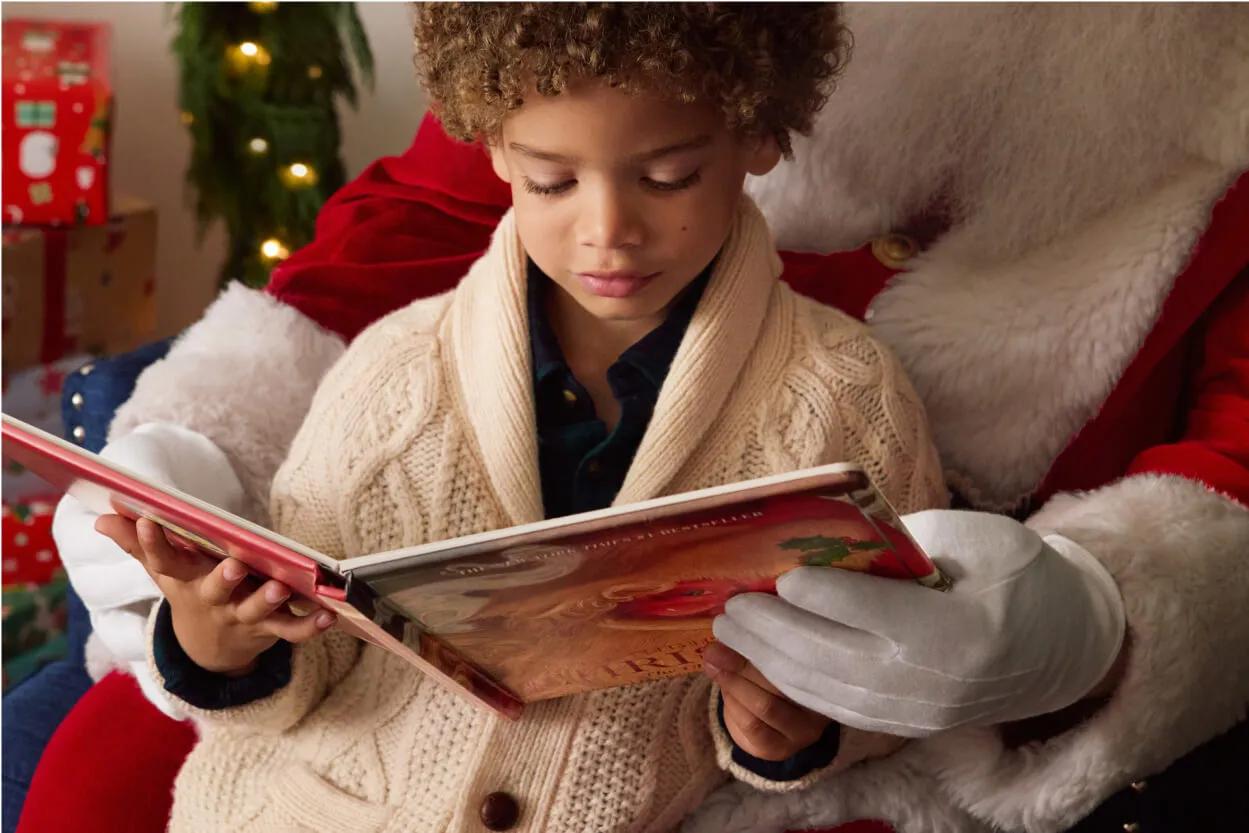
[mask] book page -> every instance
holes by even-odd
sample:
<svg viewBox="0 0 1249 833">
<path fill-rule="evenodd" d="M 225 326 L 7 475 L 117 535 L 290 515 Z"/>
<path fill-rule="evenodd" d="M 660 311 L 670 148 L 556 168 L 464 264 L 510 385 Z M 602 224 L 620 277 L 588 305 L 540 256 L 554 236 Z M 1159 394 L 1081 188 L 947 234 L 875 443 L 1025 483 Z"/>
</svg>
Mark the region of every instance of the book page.
<svg viewBox="0 0 1249 833">
<path fill-rule="evenodd" d="M 890 578 L 937 584 L 941 575 L 906 534 L 896 516 L 860 473 L 839 483 L 795 493 L 771 495 L 664 518 L 650 518 L 606 529 L 595 529 L 429 563 L 417 563 L 367 579 L 382 605 L 393 609 L 527 703 L 583 691 L 692 673 L 701 669 L 700 653 L 711 641 L 711 622 L 733 595 L 748 592 L 774 593 L 777 576 L 801 566 L 858 570 Z"/>
</svg>

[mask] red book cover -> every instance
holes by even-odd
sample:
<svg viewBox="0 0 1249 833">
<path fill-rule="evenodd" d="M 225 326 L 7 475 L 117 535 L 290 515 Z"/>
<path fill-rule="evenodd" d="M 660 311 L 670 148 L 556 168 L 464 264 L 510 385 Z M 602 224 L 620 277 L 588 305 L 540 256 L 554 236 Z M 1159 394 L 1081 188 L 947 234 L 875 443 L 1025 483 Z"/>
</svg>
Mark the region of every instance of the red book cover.
<svg viewBox="0 0 1249 833">
<path fill-rule="evenodd" d="M 777 577 L 799 566 L 855 570 L 943 589 L 946 579 L 907 534 L 896 514 L 857 465 L 837 464 L 389 552 L 338 561 L 182 493 L 153 484 L 94 455 L 5 415 L 3 453 L 103 513 L 118 507 L 161 523 L 180 544 L 219 557 L 230 554 L 260 574 L 284 581 L 302 596 L 339 613 L 341 627 L 400 656 L 477 703 L 509 717 L 519 717 L 524 703 L 700 671 L 701 653 L 712 640 L 711 624 L 729 598 L 741 592 L 774 592 Z"/>
</svg>

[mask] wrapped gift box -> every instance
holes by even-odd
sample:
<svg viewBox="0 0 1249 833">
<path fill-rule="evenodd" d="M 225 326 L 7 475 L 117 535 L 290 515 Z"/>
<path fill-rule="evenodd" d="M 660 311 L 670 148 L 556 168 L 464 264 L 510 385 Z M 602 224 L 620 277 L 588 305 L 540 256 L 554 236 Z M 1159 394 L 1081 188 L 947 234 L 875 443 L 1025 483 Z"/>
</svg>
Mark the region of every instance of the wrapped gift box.
<svg viewBox="0 0 1249 833">
<path fill-rule="evenodd" d="M 152 340 L 156 324 L 155 272 L 157 219 L 153 206 L 127 197 L 117 200 L 117 212 L 107 225 L 54 228 L 7 227 L 3 234 L 3 370 L 6 375 L 32 365 L 49 363 L 76 352 L 103 355 L 130 350 Z"/>
<path fill-rule="evenodd" d="M 59 495 L 49 493 L 42 497 L 16 502 L 6 497 L 3 503 L 2 516 L 3 546 L 2 583 L 4 588 L 37 586 L 47 584 L 61 572 L 61 566 L 52 534 L 52 520 Z"/>
<path fill-rule="evenodd" d="M 5 224 L 105 224 L 109 218 L 109 152 L 113 98 L 110 77 L 109 47 L 110 31 L 106 24 L 11 19 L 3 21 L 3 217 Z"/>
<path fill-rule="evenodd" d="M 66 655 L 68 647 L 66 637 L 67 615 L 66 598 L 68 583 L 63 570 L 51 581 L 38 585 L 6 586 L 3 591 L 3 608 L 0 614 L 3 636 L 3 669 L 2 686 L 5 691 L 33 674 L 45 665 Z"/>
</svg>

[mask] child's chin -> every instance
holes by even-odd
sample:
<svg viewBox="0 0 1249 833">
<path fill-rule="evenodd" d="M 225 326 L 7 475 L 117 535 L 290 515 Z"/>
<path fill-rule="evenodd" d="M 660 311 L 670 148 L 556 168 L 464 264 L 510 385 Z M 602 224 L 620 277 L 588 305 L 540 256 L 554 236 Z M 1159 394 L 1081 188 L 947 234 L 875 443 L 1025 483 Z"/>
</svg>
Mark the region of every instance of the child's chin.
<svg viewBox="0 0 1249 833">
<path fill-rule="evenodd" d="M 638 298 L 613 299 L 603 298 L 594 298 L 592 304 L 588 305 L 588 311 L 599 320 L 613 322 L 625 322 L 652 319 L 661 313 L 662 309 L 655 309 L 655 304 L 646 302 Z"/>
</svg>

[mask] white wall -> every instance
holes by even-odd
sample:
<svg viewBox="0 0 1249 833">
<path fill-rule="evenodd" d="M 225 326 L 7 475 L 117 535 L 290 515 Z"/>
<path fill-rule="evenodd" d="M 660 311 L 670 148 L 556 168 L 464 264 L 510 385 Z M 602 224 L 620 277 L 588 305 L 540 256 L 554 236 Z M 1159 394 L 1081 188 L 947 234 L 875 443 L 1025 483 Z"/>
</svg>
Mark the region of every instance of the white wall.
<svg viewBox="0 0 1249 833">
<path fill-rule="evenodd" d="M 174 334 L 195 320 L 216 293 L 216 275 L 223 258 L 225 233 L 217 226 L 197 245 L 194 217 L 183 180 L 191 143 L 180 123 L 177 99 L 178 70 L 169 48 L 175 32 L 172 4 L 156 2 L 104 3 L 4 2 L 1 12 L 4 19 L 21 18 L 90 20 L 111 23 L 113 30 L 112 55 L 116 105 L 112 155 L 112 193 L 133 194 L 157 205 L 159 216 L 157 278 L 159 335 Z M 362 91 L 359 111 L 342 110 L 343 154 L 351 177 L 378 156 L 401 152 L 410 142 L 425 108 L 412 65 L 410 7 L 404 3 L 358 3 L 358 10 L 368 35 L 375 59 L 375 84 L 373 92 Z"/>
</svg>

